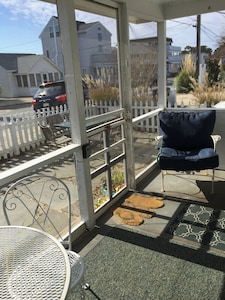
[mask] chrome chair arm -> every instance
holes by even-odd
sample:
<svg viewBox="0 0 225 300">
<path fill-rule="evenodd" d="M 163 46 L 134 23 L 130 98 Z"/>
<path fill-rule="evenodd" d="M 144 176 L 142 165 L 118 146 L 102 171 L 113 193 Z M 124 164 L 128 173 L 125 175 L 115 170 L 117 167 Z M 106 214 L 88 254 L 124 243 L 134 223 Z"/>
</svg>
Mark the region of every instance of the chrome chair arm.
<svg viewBox="0 0 225 300">
<path fill-rule="evenodd" d="M 216 146 L 218 141 L 220 141 L 222 137 L 219 135 L 211 135 L 211 137 L 213 141 L 214 147 L 214 152 L 216 150 Z"/>
</svg>

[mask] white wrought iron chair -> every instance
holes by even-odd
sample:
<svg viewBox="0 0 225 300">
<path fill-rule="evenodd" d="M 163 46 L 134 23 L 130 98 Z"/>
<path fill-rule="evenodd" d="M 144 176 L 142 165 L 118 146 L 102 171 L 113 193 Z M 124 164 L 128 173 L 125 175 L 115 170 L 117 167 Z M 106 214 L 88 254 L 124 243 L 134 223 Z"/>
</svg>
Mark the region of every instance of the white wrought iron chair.
<svg viewBox="0 0 225 300">
<path fill-rule="evenodd" d="M 55 236 L 63 245 L 67 250 L 68 255 L 71 267 L 71 273 L 70 290 L 76 285 L 80 283 L 80 287 L 86 286 L 83 283 L 84 263 L 82 258 L 76 253 L 72 251 L 71 232 L 71 219 L 72 214 L 71 207 L 71 197 L 70 192 L 66 184 L 62 180 L 55 177 L 40 174 L 38 175 L 32 175 L 21 179 L 14 183 L 9 187 L 4 195 L 3 202 L 3 209 L 5 218 L 8 225 L 18 225 L 38 228 Z M 81 292 L 83 295 L 83 288 L 81 288 Z"/>
</svg>

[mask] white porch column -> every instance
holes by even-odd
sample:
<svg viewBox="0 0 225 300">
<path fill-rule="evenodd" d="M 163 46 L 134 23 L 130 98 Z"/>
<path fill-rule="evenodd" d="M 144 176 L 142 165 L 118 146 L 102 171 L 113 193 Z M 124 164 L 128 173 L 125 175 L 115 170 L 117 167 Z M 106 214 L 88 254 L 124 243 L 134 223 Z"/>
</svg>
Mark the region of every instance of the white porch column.
<svg viewBox="0 0 225 300">
<path fill-rule="evenodd" d="M 60 28 L 60 34 L 61 38 L 65 72 L 65 77 L 67 96 L 67 100 L 70 112 L 71 129 L 72 139 L 74 143 L 81 144 L 84 148 L 87 141 L 85 118 L 84 103 L 80 69 L 80 65 L 77 34 L 75 15 L 74 0 L 63 0 L 57 0 L 57 6 Z M 76 176 L 78 188 L 78 193 L 80 208 L 81 219 L 86 222 L 86 227 L 90 229 L 94 226 L 95 222 L 94 209 L 93 205 L 91 181 L 89 163 L 89 159 L 83 157 L 82 146 L 75 156 Z"/>
<path fill-rule="evenodd" d="M 127 180 L 127 184 L 129 189 L 135 189 L 135 179 L 134 156 L 134 152 L 129 149 L 133 149 L 133 138 L 132 115 L 132 102 L 131 79 L 130 51 L 129 32 L 129 24 L 127 11 L 127 7 L 125 3 L 120 3 L 118 10 L 117 27 L 118 38 L 119 50 L 119 67 L 120 87 L 122 106 L 124 109 L 124 117 L 126 121 L 125 127 L 126 143 L 126 160 Z"/>
<path fill-rule="evenodd" d="M 166 107 L 166 96 L 167 98 L 166 91 L 166 22 L 164 21 L 162 22 L 158 22 L 157 25 L 158 45 L 158 103 L 159 107 Z"/>
</svg>

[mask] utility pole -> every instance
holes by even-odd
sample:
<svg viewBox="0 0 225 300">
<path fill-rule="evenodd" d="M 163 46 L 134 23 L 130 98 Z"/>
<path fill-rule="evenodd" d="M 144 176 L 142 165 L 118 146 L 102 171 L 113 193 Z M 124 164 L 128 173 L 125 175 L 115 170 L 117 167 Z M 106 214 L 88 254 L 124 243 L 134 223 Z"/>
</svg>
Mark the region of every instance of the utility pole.
<svg viewBox="0 0 225 300">
<path fill-rule="evenodd" d="M 201 55 L 201 44 L 200 40 L 201 30 L 201 15 L 197 15 L 197 23 L 196 27 L 197 33 L 196 38 L 197 36 L 196 41 L 196 74 L 198 80 L 199 78 L 200 72 L 199 68 Z"/>
</svg>

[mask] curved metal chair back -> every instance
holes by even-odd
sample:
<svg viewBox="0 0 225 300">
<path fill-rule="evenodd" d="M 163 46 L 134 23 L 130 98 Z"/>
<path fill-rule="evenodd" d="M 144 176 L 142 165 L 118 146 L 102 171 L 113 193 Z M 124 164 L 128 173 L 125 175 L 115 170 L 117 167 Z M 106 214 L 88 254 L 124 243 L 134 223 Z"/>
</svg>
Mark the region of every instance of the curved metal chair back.
<svg viewBox="0 0 225 300">
<path fill-rule="evenodd" d="M 3 209 L 5 218 L 8 225 L 18 225 L 38 228 L 53 235 L 60 240 L 60 241 L 67 250 L 67 252 L 71 268 L 71 272 L 70 289 L 79 284 L 81 289 L 82 299 L 84 298 L 84 291 L 83 287 L 88 286 L 88 284 L 84 285 L 83 281 L 84 265 L 83 259 L 76 253 L 72 251 L 71 230 L 71 197 L 70 192 L 66 184 L 60 179 L 46 175 L 41 174 L 28 176 L 19 180 L 10 186 L 6 192 L 3 199 Z"/>
<path fill-rule="evenodd" d="M 44 175 L 32 175 L 21 179 L 11 185 L 6 192 L 3 199 L 3 209 L 5 218 L 8 225 L 18 225 L 38 228 L 51 234 L 60 240 L 61 243 L 69 250 L 71 250 L 71 198 L 69 189 L 63 181 L 55 177 Z"/>
</svg>

